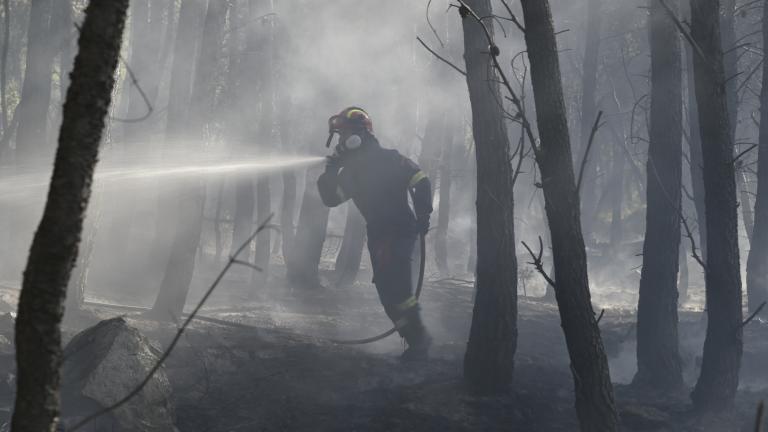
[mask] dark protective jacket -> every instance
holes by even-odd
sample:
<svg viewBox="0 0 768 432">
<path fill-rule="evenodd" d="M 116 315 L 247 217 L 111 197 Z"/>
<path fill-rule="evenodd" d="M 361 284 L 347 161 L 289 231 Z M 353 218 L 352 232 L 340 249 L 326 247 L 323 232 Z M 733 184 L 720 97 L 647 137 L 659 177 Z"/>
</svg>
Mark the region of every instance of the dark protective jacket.
<svg viewBox="0 0 768 432">
<path fill-rule="evenodd" d="M 415 163 L 395 150 L 382 148 L 374 136 L 367 136 L 361 148 L 343 156 L 340 170 L 331 166 L 318 178 L 318 187 L 321 198 L 326 206 L 335 207 L 351 198 L 366 220 L 369 237 L 390 234 L 407 234 L 414 235 L 418 230 L 415 215 L 428 216 L 432 211 L 432 195 L 430 181 Z M 412 190 L 414 209 L 409 208 L 408 197 Z"/>
</svg>

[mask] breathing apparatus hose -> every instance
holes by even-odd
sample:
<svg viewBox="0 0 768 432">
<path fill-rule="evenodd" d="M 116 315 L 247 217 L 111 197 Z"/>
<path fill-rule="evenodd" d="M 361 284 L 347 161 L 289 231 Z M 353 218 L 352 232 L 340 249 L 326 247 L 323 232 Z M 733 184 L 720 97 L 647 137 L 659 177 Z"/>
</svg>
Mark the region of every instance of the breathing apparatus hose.
<svg viewBox="0 0 768 432">
<path fill-rule="evenodd" d="M 375 342 L 383 339 L 393 334 L 406 324 L 397 324 L 389 330 L 378 335 L 362 339 L 343 340 L 337 339 L 327 339 L 333 343 L 343 345 L 361 345 Z M 422 291 L 425 273 L 426 259 L 426 234 L 422 232 L 419 236 L 420 244 L 420 262 L 419 271 L 416 289 L 414 296 L 418 301 Z"/>
</svg>

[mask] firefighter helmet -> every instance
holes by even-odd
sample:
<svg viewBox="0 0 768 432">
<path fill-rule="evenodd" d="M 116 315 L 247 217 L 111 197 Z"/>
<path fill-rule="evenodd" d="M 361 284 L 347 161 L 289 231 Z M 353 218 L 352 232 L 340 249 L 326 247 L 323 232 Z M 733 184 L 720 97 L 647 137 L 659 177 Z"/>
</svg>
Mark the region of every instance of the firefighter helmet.
<svg viewBox="0 0 768 432">
<path fill-rule="evenodd" d="M 332 116 L 329 120 L 329 131 L 331 134 L 346 129 L 365 129 L 369 134 L 373 132 L 372 122 L 367 112 L 361 108 L 352 106 L 342 110 L 339 114 Z"/>
</svg>

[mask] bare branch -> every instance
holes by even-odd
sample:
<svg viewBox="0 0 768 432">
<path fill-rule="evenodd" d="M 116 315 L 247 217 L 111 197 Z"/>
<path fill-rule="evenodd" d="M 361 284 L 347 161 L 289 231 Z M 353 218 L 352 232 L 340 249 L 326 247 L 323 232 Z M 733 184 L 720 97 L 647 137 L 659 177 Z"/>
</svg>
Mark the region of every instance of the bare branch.
<svg viewBox="0 0 768 432">
<path fill-rule="evenodd" d="M 78 430 L 95 419 L 116 409 L 123 405 L 139 394 L 168 358 L 182 336 L 188 326 L 208 299 L 228 271 L 237 261 L 237 257 L 250 243 L 257 235 L 267 227 L 274 214 L 270 214 L 264 222 L 241 245 L 235 252 L 225 265 L 192 311 L 187 317 L 177 331 L 172 341 L 141 382 L 122 399 L 87 416 L 66 430 L 72 432 Z"/>
<path fill-rule="evenodd" d="M 738 154 L 733 160 L 733 163 L 736 163 L 742 157 L 751 151 L 758 147 L 758 144 L 754 144 L 752 145 L 743 151 Z"/>
<path fill-rule="evenodd" d="M 521 32 L 525 33 L 525 29 L 518 20 L 514 13 L 512 11 L 508 4 L 505 0 L 501 0 L 502 5 L 503 5 L 509 14 L 510 16 L 509 20 L 513 22 L 518 28 Z"/>
<path fill-rule="evenodd" d="M 429 15 L 430 7 L 433 0 L 429 0 L 426 7 L 426 11 L 425 14 L 427 23 L 441 47 L 442 48 L 446 47 L 445 46 L 438 33 L 434 26 L 432 24 Z"/>
<path fill-rule="evenodd" d="M 742 328 L 744 327 L 756 317 L 762 310 L 766 305 L 767 301 L 763 301 L 758 307 L 752 314 L 737 327 L 737 330 Z"/>
<path fill-rule="evenodd" d="M 133 71 L 126 60 L 119 54 L 119 59 L 123 62 L 132 84 L 136 89 L 141 97 L 147 108 L 147 112 L 140 117 L 131 119 L 112 118 L 110 120 L 125 123 L 137 123 L 145 120 L 151 116 L 154 110 L 154 109 L 146 94 L 140 84 Z"/>
<path fill-rule="evenodd" d="M 437 58 L 442 61 L 461 74 L 466 76 L 466 72 L 461 69 L 448 60 L 441 56 L 433 50 L 419 37 L 416 37 L 417 41 L 427 50 Z"/>
<path fill-rule="evenodd" d="M 757 432 L 762 432 L 763 419 L 764 415 L 764 401 L 761 400 L 758 405 L 757 410 L 755 425 L 754 431 Z"/>
<path fill-rule="evenodd" d="M 538 238 L 539 242 L 539 250 L 538 255 L 533 253 L 532 249 L 528 246 L 526 242 L 522 241 L 522 244 L 526 249 L 530 255 L 533 261 L 528 263 L 529 264 L 534 266 L 535 268 L 542 276 L 547 282 L 550 285 L 554 288 L 556 287 L 554 280 L 548 275 L 544 269 L 542 260 L 543 252 L 543 243 L 540 235 Z"/>
<path fill-rule="evenodd" d="M 686 235 L 690 241 L 691 245 L 692 256 L 702 268 L 706 272 L 706 266 L 703 260 L 698 254 L 695 240 L 692 232 L 689 226 L 685 217 L 680 213 L 680 219 L 686 232 Z"/>
<path fill-rule="evenodd" d="M 598 113 L 592 127 L 586 149 L 584 155 L 582 159 L 580 168 L 576 187 L 577 193 L 581 191 L 580 190 L 582 183 L 584 171 L 587 163 L 590 151 L 594 142 L 595 136 L 600 126 L 600 121 L 603 114 L 602 110 L 598 112 Z"/>
</svg>

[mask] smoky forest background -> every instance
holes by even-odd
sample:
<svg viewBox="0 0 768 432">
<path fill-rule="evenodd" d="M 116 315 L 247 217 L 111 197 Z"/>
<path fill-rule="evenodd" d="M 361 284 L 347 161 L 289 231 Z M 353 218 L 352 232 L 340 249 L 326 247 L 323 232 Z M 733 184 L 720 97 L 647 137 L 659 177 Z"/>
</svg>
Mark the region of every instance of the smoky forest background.
<svg viewBox="0 0 768 432">
<path fill-rule="evenodd" d="M 491 431 L 760 431 L 764 429 L 763 401 L 768 395 L 768 68 L 763 55 L 768 42 L 768 0 L 288 0 L 0 0 L 0 431 Z M 328 118 L 349 105 L 366 109 L 380 144 L 416 161 L 433 185 L 433 213 L 424 251 L 413 255 L 414 270 L 424 266 L 419 302 L 433 343 L 428 360 L 400 362 L 405 343 L 397 336 L 375 337 L 391 327 L 373 285 L 364 218 L 352 202 L 330 209 L 323 205 L 316 183 L 327 157 Z"/>
</svg>

